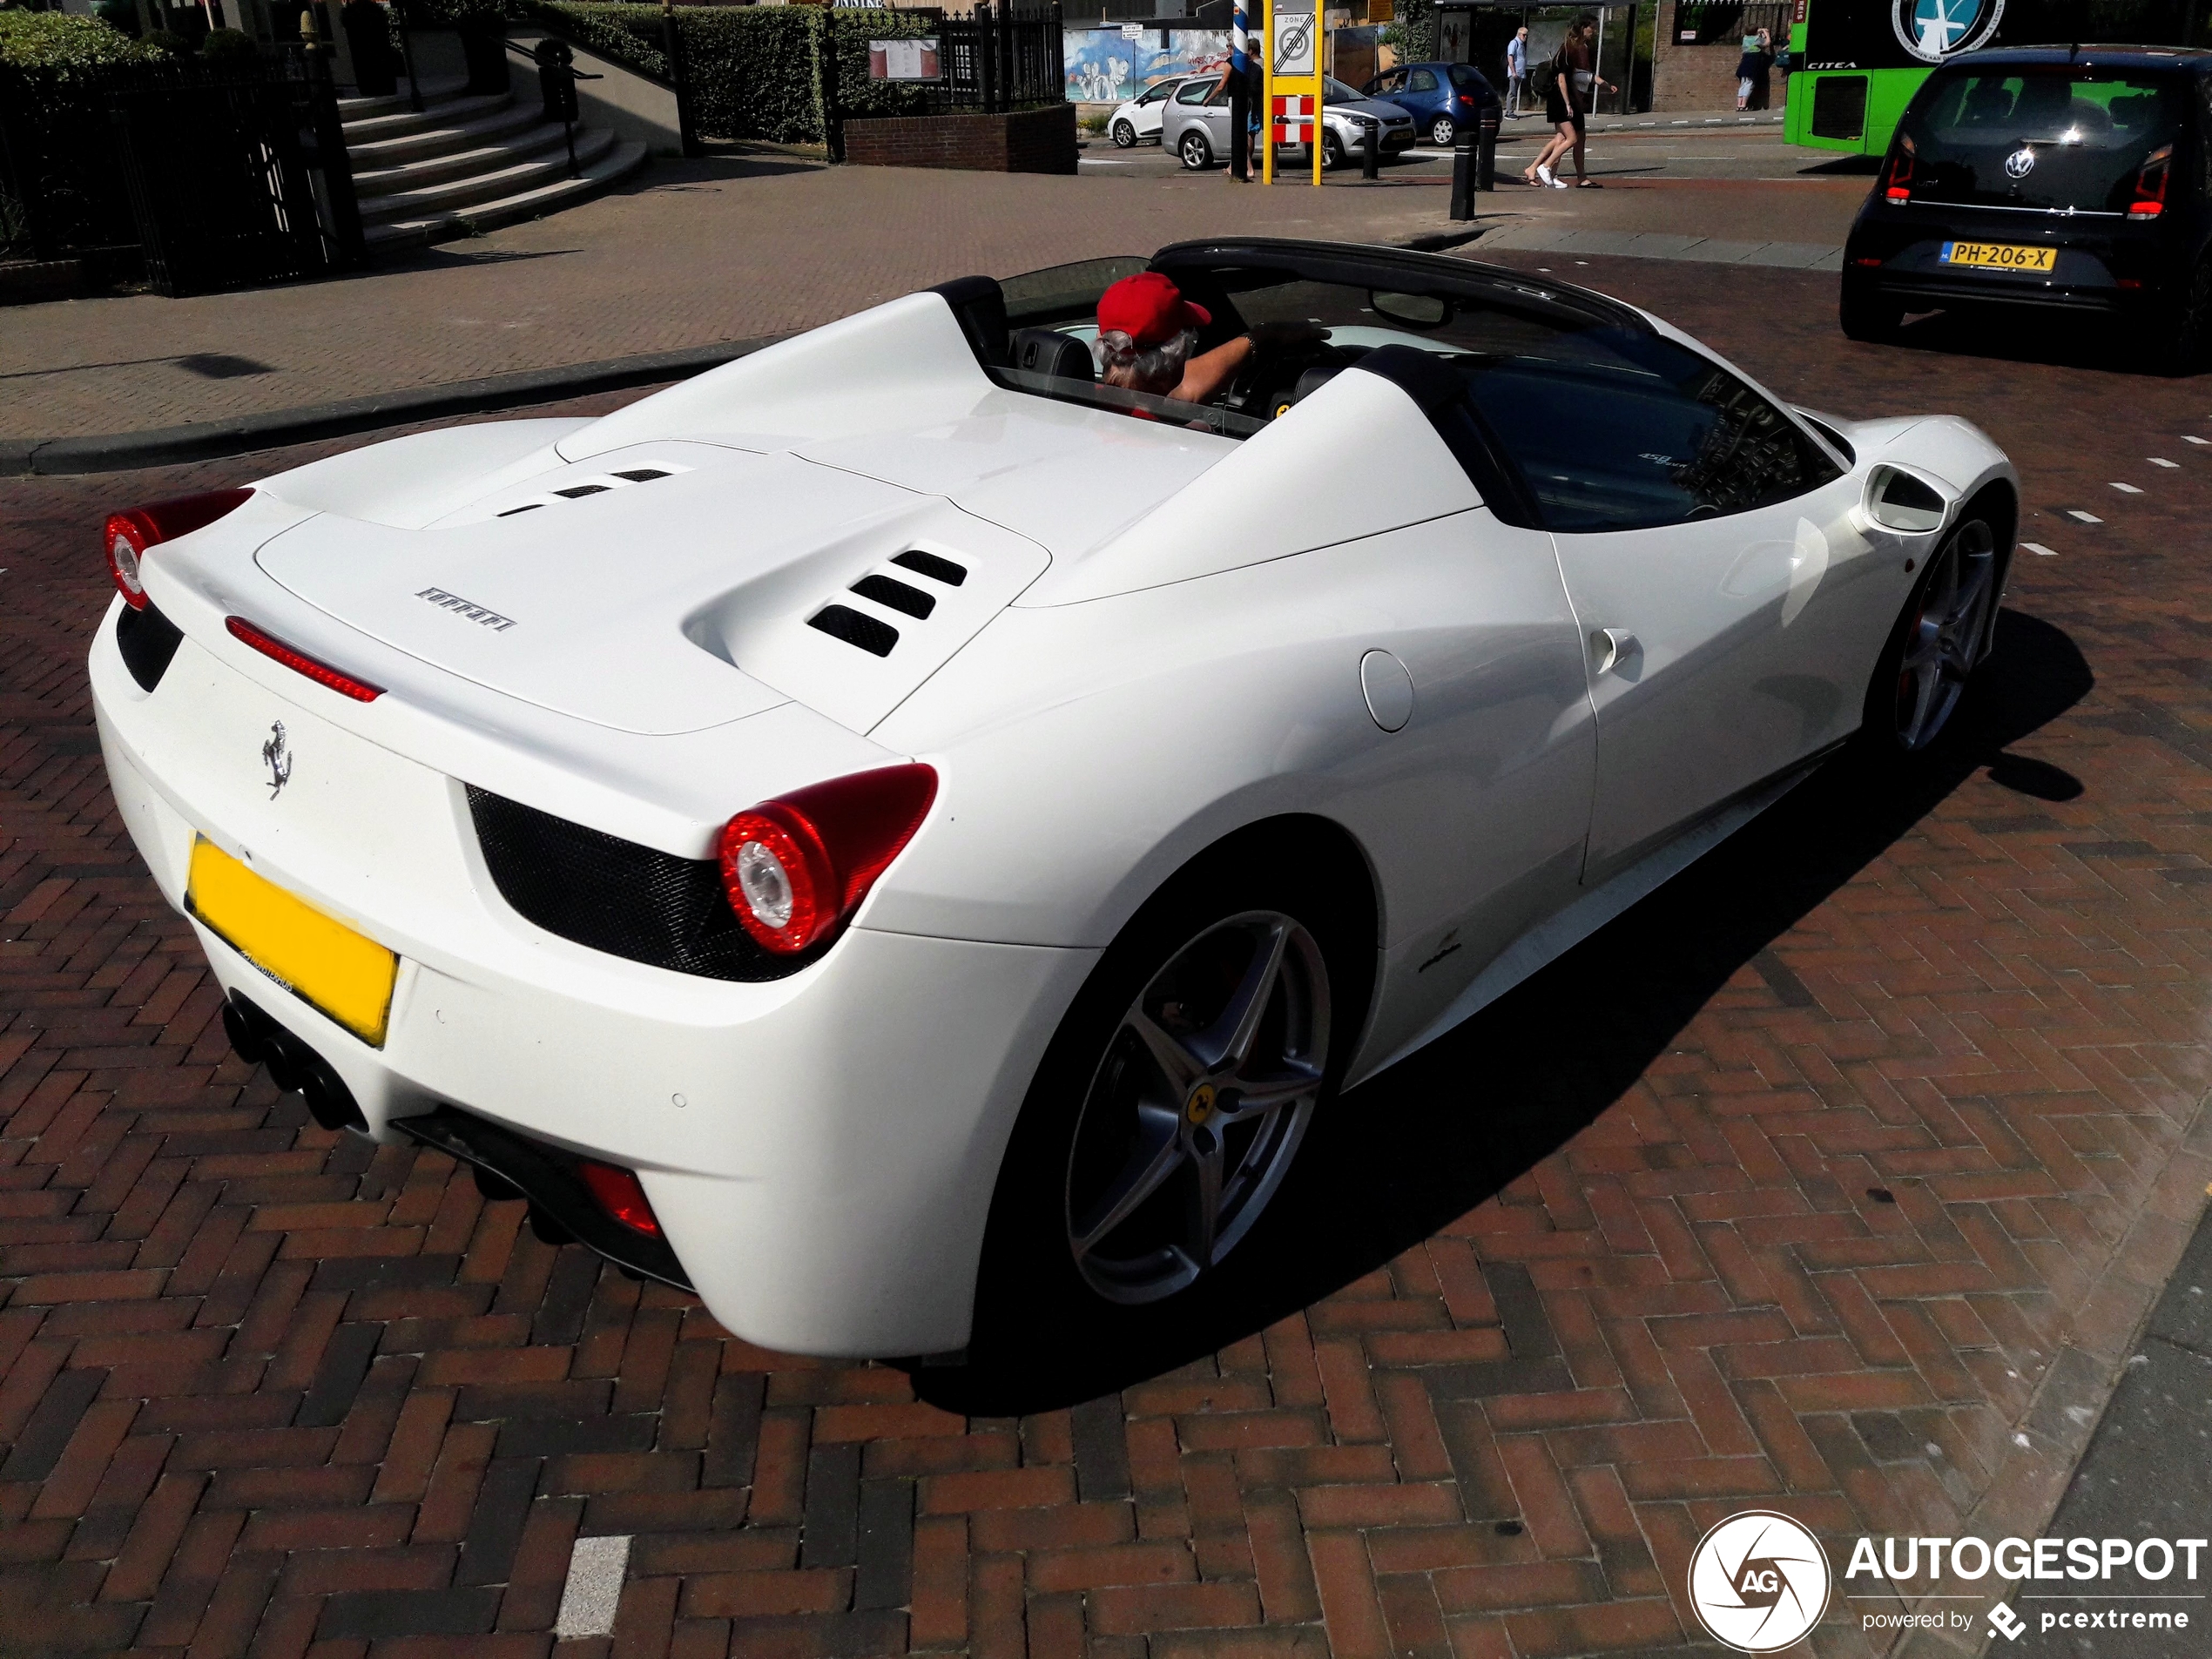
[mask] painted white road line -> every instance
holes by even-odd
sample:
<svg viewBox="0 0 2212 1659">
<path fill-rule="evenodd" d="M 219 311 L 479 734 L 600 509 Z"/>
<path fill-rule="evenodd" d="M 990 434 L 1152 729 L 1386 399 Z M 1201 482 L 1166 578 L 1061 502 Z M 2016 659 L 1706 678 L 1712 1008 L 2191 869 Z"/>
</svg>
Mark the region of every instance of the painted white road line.
<svg viewBox="0 0 2212 1659">
<path fill-rule="evenodd" d="M 2104 522 L 2101 518 L 2081 509 L 2067 509 L 2067 516 L 2080 523 L 2090 524 L 2100 524 Z"/>
<path fill-rule="evenodd" d="M 629 1535 L 581 1537 L 576 1540 L 555 1626 L 556 1637 L 564 1639 L 612 1635 L 631 1541 Z"/>
<path fill-rule="evenodd" d="M 2122 482 L 2114 481 L 2110 482 L 2109 487 L 2123 494 L 2133 495 L 2145 493 L 2141 488 Z"/>
<path fill-rule="evenodd" d="M 2185 435 L 2183 441 L 2193 445 L 2206 446 L 2212 442 L 2201 437 L 2191 435 Z"/>
<path fill-rule="evenodd" d="M 2033 554 L 2043 556 L 2056 556 L 2055 550 L 2040 543 L 2030 542 L 2022 542 L 2019 545 Z"/>
<path fill-rule="evenodd" d="M 2149 464 L 2165 469 L 2178 469 L 2180 463 L 2163 457 L 2156 456 L 2146 457 Z"/>
</svg>

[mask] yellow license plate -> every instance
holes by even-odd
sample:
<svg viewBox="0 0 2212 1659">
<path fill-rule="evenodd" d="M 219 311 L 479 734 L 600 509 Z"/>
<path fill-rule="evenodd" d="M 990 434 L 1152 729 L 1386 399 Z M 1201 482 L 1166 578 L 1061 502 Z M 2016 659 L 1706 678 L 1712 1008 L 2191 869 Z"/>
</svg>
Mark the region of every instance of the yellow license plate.
<svg viewBox="0 0 2212 1659">
<path fill-rule="evenodd" d="M 1961 241 L 1946 242 L 1941 253 L 1942 262 L 1956 265 L 2047 273 L 2054 269 L 2055 254 L 2054 247 Z"/>
<path fill-rule="evenodd" d="M 198 837 L 191 854 L 186 899 L 187 910 L 273 979 L 373 1046 L 381 1048 L 386 1036 L 398 960 L 393 952 L 331 918 L 260 876 L 203 837 Z"/>
</svg>

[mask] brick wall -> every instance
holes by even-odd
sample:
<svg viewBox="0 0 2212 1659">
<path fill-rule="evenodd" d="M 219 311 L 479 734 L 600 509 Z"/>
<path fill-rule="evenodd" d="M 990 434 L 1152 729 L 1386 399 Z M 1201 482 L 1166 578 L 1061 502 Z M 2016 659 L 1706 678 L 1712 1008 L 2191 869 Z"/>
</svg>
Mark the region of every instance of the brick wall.
<svg viewBox="0 0 2212 1659">
<path fill-rule="evenodd" d="M 1074 174 L 1077 169 L 1076 113 L 1073 105 L 1064 105 L 995 115 L 971 114 L 849 119 L 845 123 L 846 159 L 851 165 L 937 168 L 994 172 Z"/>
<path fill-rule="evenodd" d="M 1677 0 L 1660 0 L 1654 44 L 1652 111 L 1733 111 L 1736 100 L 1736 68 L 1743 53 L 1739 39 L 1733 37 L 1703 45 L 1681 45 L 1676 42 Z M 1777 111 L 1784 107 L 1785 77 L 1777 71 L 1770 76 L 1767 107 Z"/>
</svg>

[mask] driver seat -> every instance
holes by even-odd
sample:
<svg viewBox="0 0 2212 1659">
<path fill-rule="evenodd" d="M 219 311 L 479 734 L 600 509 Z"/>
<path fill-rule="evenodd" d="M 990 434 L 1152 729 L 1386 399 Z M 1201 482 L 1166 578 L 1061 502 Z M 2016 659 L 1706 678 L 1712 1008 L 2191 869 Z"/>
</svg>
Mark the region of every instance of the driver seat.
<svg viewBox="0 0 2212 1659">
<path fill-rule="evenodd" d="M 1082 341 L 1050 328 L 1026 327 L 1014 331 L 1009 341 L 1011 365 L 1016 369 L 1055 378 L 1090 382 L 1095 381 L 1095 366 L 1090 350 Z"/>
</svg>

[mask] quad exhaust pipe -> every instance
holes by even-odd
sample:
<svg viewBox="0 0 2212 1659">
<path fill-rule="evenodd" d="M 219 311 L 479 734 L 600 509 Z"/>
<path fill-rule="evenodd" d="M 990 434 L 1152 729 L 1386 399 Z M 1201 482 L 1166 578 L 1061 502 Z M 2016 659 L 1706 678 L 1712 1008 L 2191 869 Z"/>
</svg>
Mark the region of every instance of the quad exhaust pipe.
<svg viewBox="0 0 2212 1659">
<path fill-rule="evenodd" d="M 343 1079 L 317 1051 L 242 994 L 233 991 L 223 1006 L 221 1020 L 233 1051 L 247 1063 L 265 1065 L 280 1090 L 301 1093 L 316 1123 L 327 1130 L 349 1130 L 367 1134 L 366 1116 Z"/>
</svg>

